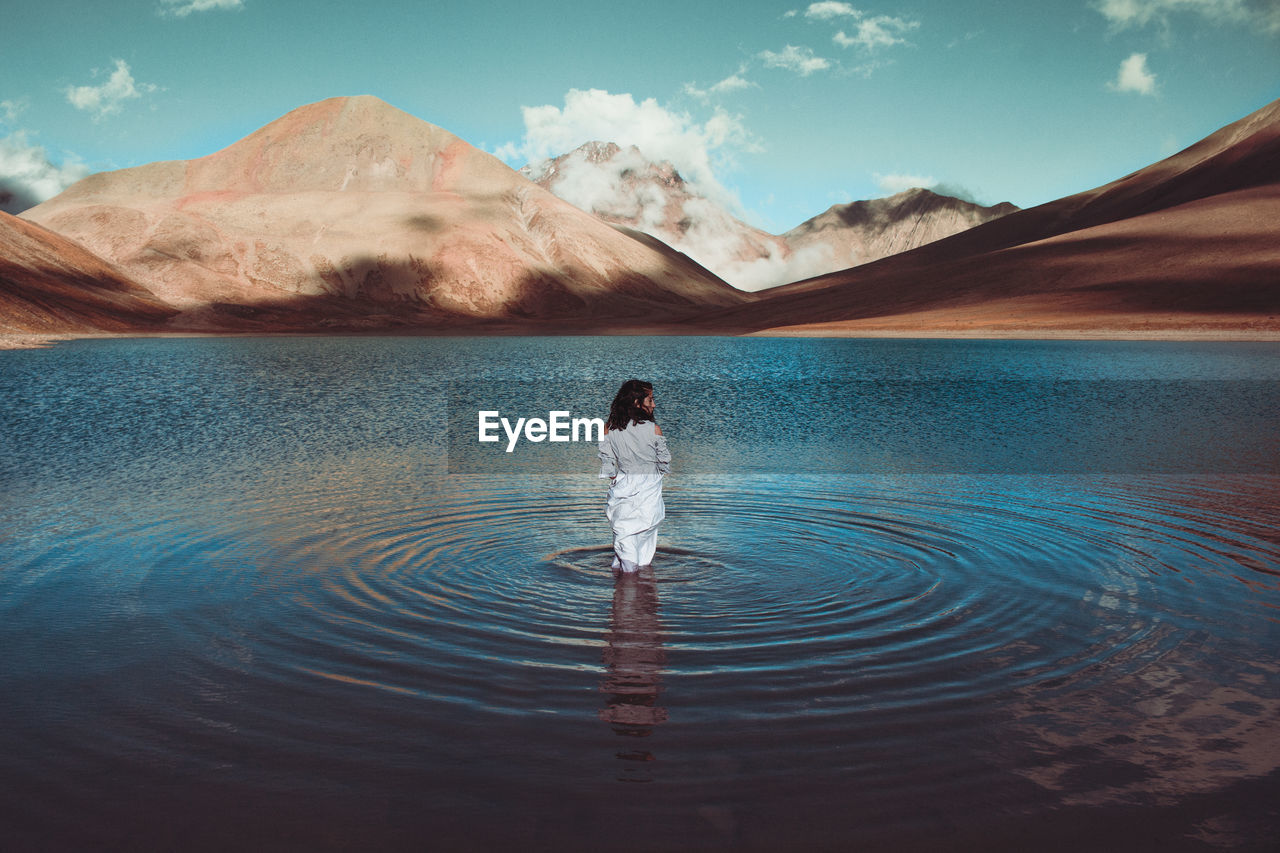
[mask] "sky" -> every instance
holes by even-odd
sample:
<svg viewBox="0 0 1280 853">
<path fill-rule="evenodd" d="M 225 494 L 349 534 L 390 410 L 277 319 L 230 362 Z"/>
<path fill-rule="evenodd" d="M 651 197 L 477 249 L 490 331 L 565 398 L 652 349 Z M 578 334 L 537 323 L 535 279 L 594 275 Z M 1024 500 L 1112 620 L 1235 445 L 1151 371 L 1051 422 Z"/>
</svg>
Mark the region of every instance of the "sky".
<svg viewBox="0 0 1280 853">
<path fill-rule="evenodd" d="M 298 106 L 334 96 L 370 93 L 517 166 L 567 152 L 592 138 L 637 146 L 652 160 L 669 159 L 696 188 L 757 227 L 779 234 L 837 204 L 921 185 L 986 204 L 1009 201 L 1025 208 L 1108 182 L 1171 154 L 1280 97 L 1280 0 L 1056 0 L 1049 2 L 922 0 L 671 2 L 546 3 L 527 0 L 353 2 L 323 0 L 44 0 L 6 8 L 0 54 L 0 194 L 9 213 L 52 196 L 86 174 L 156 161 L 201 157 L 225 147 Z"/>
</svg>

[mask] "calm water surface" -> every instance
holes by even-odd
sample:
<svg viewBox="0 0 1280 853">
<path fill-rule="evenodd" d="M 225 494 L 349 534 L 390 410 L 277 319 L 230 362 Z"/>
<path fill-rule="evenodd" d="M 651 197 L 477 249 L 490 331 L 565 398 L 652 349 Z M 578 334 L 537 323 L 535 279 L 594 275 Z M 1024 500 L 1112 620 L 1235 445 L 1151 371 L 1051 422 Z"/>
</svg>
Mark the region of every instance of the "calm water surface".
<svg viewBox="0 0 1280 853">
<path fill-rule="evenodd" d="M 0 356 L 0 847 L 20 849 L 292 848 L 301 849 L 1270 849 L 1280 830 L 1280 345 L 719 339 L 536 339 L 262 338 L 84 341 Z M 592 446 L 542 444 L 508 455 L 468 444 L 466 394 L 523 417 L 561 407 L 600 416 L 617 384 L 633 374 L 656 382 L 660 418 L 676 458 L 655 567 L 635 581 L 614 582 Z"/>
</svg>

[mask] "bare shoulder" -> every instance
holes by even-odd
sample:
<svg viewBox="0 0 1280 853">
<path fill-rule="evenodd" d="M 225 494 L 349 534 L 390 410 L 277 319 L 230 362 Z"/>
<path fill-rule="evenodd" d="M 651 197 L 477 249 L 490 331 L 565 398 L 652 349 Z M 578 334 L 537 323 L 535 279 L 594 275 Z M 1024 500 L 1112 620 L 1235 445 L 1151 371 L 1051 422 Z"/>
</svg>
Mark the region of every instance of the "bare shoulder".
<svg viewBox="0 0 1280 853">
<path fill-rule="evenodd" d="M 654 421 L 654 428 L 656 435 L 662 436 L 663 434 L 661 427 Z"/>
</svg>

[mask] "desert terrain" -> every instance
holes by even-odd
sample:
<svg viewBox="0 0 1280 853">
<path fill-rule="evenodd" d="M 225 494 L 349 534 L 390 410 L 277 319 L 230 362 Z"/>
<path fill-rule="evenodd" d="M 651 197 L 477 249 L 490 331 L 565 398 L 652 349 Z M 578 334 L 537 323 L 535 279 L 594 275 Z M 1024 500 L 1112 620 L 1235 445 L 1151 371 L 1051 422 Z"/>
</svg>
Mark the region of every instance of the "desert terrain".
<svg viewBox="0 0 1280 853">
<path fill-rule="evenodd" d="M 0 217 L 0 346 L 26 345 L 63 335 L 256 333 L 461 334 L 716 334 L 857 336 L 1280 339 L 1280 101 L 1270 104 L 1175 155 L 1105 185 L 1023 211 L 1006 204 L 985 208 L 920 189 L 877 200 L 836 206 L 782 235 L 768 235 L 706 205 L 668 165 L 643 161 L 639 152 L 600 142 L 521 173 L 446 131 L 367 96 L 331 99 L 299 108 L 221 151 L 196 160 L 162 162 L 90 176 L 18 217 Z M 733 286 L 684 251 L 682 241 L 724 235 L 711 266 L 791 262 L 806 253 L 863 262 L 823 275 L 751 292 Z M 570 168 L 606 169 L 608 192 L 581 210 L 553 192 Z"/>
</svg>

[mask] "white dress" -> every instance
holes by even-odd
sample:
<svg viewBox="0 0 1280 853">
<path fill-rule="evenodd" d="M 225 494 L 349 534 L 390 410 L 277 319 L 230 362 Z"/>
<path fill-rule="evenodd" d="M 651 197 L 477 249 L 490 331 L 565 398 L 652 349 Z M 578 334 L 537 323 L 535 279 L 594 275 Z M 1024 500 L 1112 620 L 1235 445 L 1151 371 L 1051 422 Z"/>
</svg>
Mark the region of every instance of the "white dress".
<svg viewBox="0 0 1280 853">
<path fill-rule="evenodd" d="M 668 472 L 671 458 L 665 438 L 657 433 L 655 423 L 649 421 L 642 423 L 633 423 L 624 429 L 607 432 L 599 443 L 600 477 L 612 481 L 607 497 L 605 514 L 612 526 L 615 555 L 612 568 L 627 572 L 633 572 L 651 563 L 657 545 L 657 527 L 665 516 L 665 507 L 662 497 L 663 476 Z"/>
</svg>

